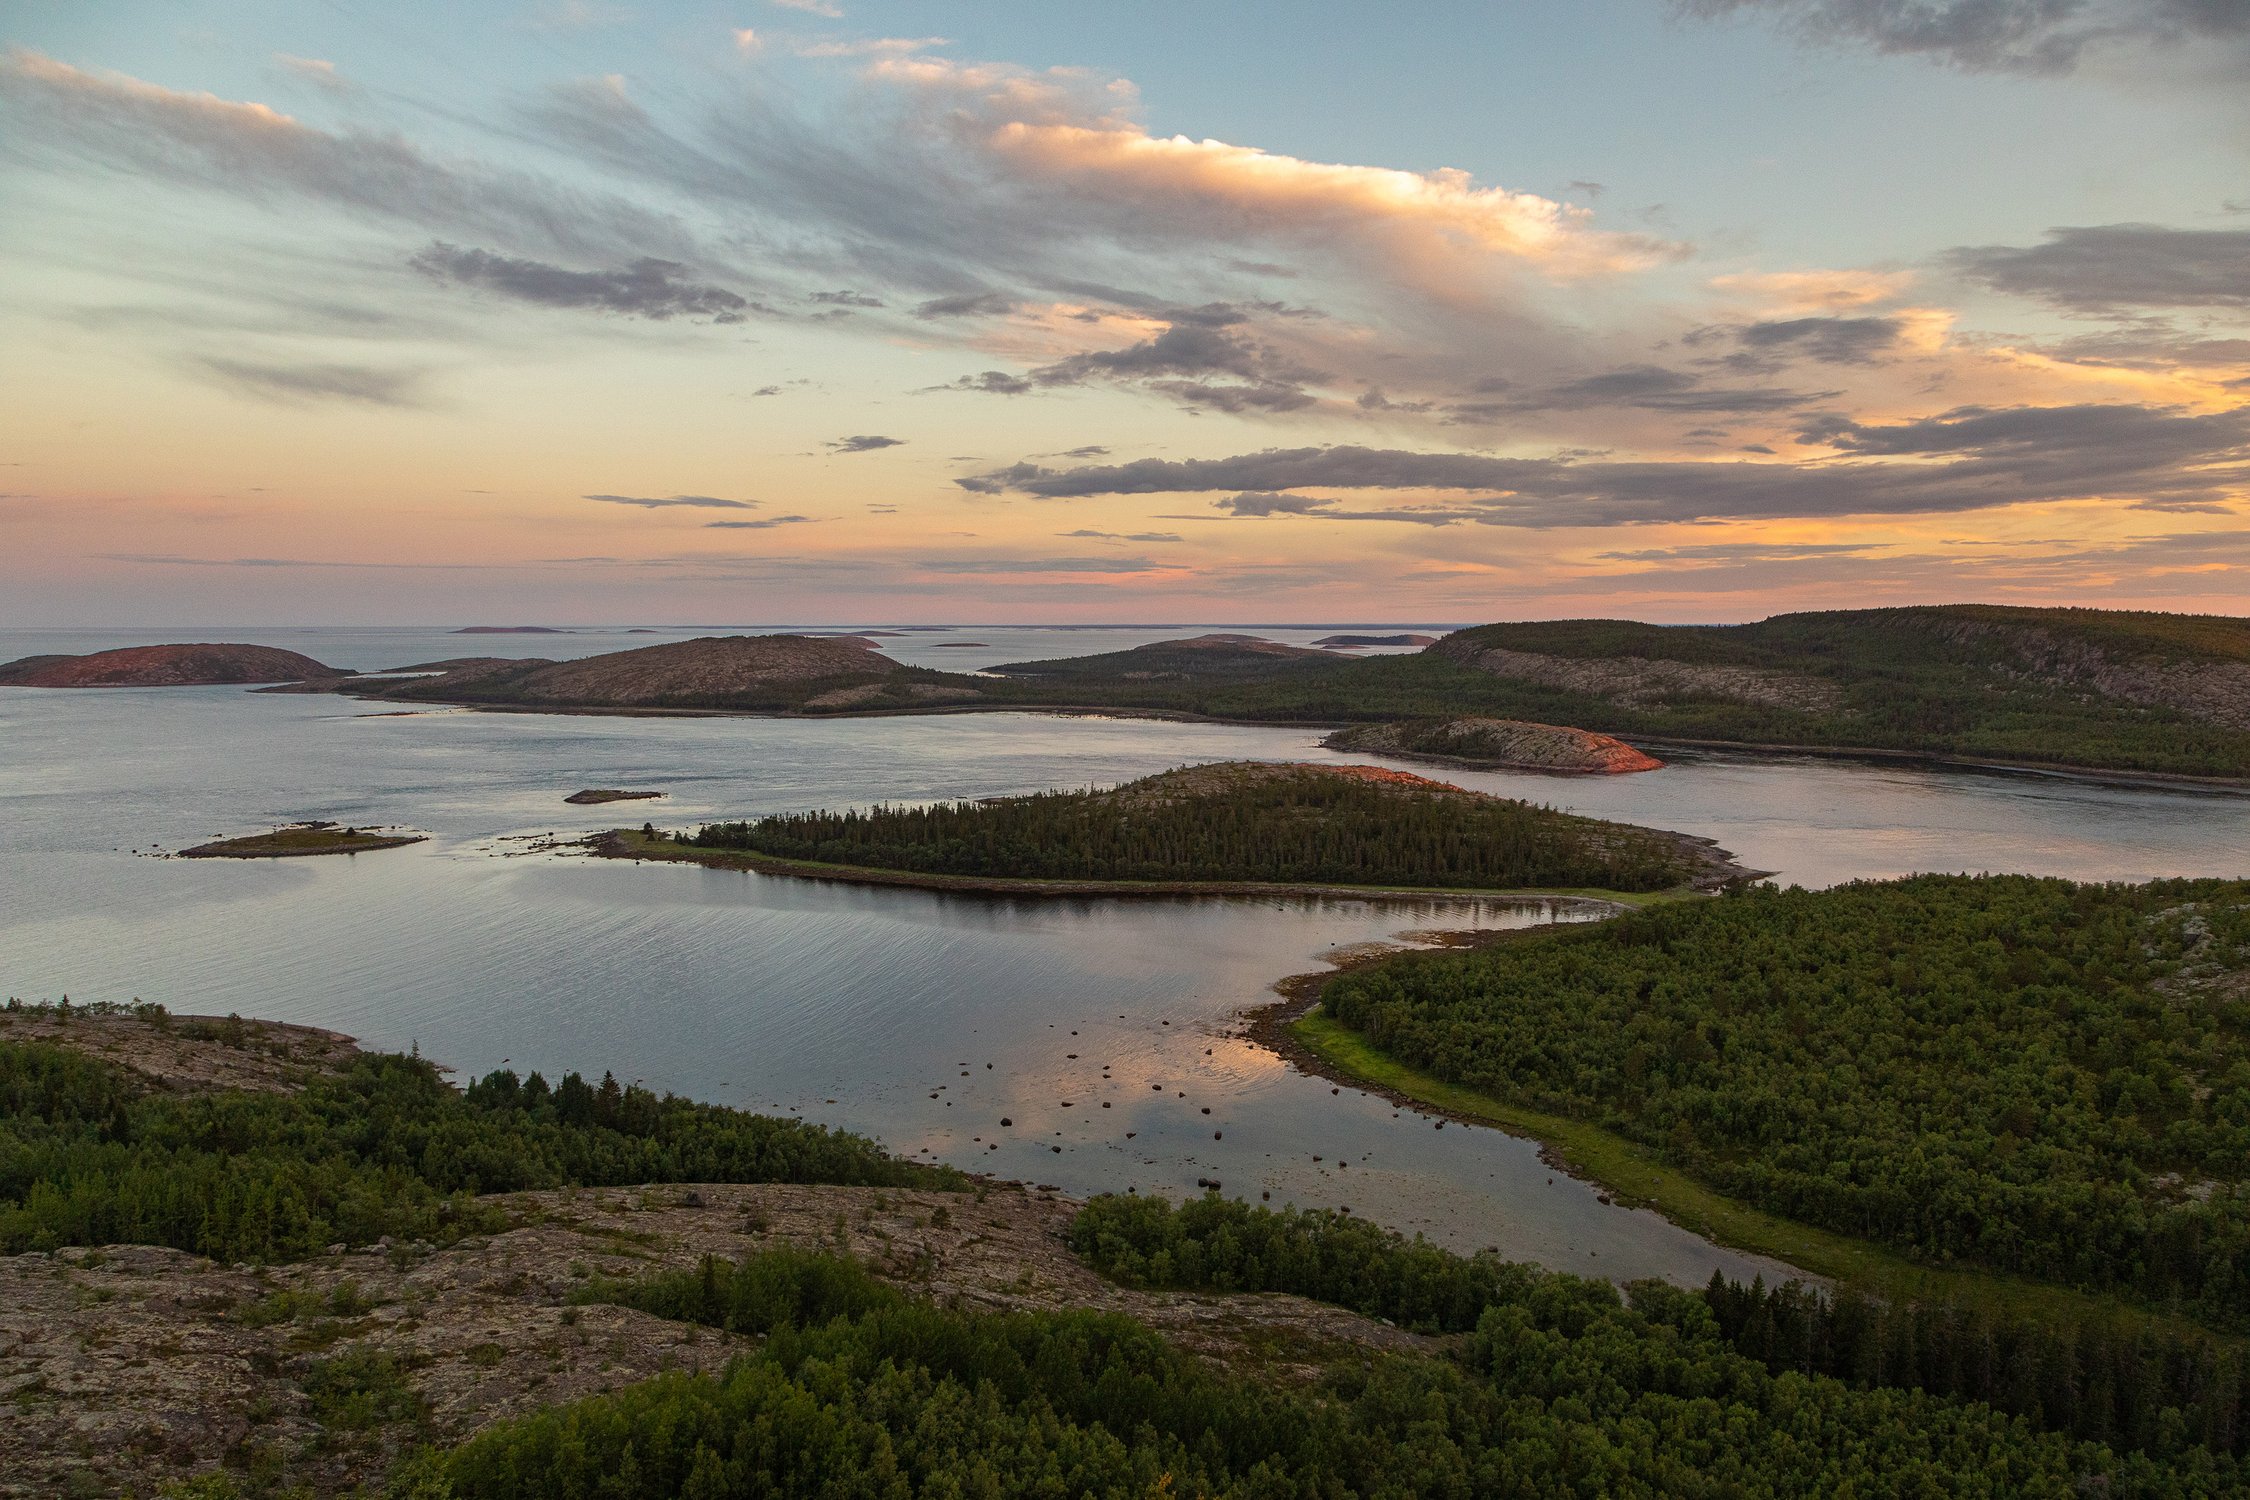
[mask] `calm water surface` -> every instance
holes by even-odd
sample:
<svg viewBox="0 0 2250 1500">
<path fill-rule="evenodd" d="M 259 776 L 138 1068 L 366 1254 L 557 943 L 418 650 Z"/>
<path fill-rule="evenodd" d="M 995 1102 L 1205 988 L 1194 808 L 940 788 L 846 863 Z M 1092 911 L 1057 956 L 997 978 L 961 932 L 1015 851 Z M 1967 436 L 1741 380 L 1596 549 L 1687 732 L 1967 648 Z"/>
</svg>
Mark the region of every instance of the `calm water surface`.
<svg viewBox="0 0 2250 1500">
<path fill-rule="evenodd" d="M 1442 1240 L 1578 1270 L 1694 1281 L 1758 1266 L 1543 1168 L 1528 1142 L 1430 1120 L 1296 1073 L 1235 1035 L 1237 1014 L 1335 949 L 1426 928 L 1518 925 L 1552 915 L 1538 905 L 1241 900 L 1023 902 L 851 887 L 525 852 L 537 834 L 577 835 L 622 820 L 559 800 L 580 785 L 664 787 L 669 799 L 622 810 L 672 824 L 806 806 L 990 795 L 1125 779 L 1186 762 L 1228 758 L 1327 759 L 1311 731 L 1009 715 L 839 721 L 597 719 L 438 712 L 387 715 L 347 700 L 198 689 L 55 692 L 0 688 L 0 992 L 29 998 L 154 999 L 178 1011 L 237 1012 L 335 1026 L 379 1047 L 414 1044 L 463 1071 L 610 1069 L 660 1088 L 849 1125 L 908 1153 L 1084 1192 L 1127 1187 L 1177 1193 L 1216 1177 L 1230 1194 L 1339 1206 Z M 2247 873 L 2250 797 L 2030 777 L 1711 757 L 1637 777 L 1584 780 L 1460 773 L 1462 784 L 1712 836 L 1752 865 L 1809 886 L 1924 869 L 2037 871 L 2091 879 Z M 149 852 L 307 816 L 415 827 L 430 843 L 361 858 L 249 863 L 165 861 Z M 433 632 L 268 632 L 266 638 L 345 665 L 387 665 L 505 643 L 560 656 L 555 637 L 452 638 Z M 1111 648 L 1078 632 L 962 632 L 1022 658 Z M 143 634 L 70 645 L 0 636 L 0 656 L 118 644 Z M 334 648 L 346 633 L 378 637 L 360 657 Z"/>
</svg>

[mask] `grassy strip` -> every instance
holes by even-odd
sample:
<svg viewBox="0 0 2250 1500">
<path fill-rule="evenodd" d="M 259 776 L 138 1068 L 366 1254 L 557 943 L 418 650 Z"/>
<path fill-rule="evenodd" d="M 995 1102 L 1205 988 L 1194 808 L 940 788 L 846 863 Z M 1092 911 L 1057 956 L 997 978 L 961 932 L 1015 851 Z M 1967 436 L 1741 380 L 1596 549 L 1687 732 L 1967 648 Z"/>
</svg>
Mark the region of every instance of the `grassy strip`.
<svg viewBox="0 0 2250 1500">
<path fill-rule="evenodd" d="M 1445 1081 L 1384 1055 L 1358 1034 L 1316 1009 L 1288 1024 L 1290 1037 L 1344 1080 L 1368 1085 L 1458 1117 L 1539 1141 L 1551 1149 L 1571 1172 L 1602 1185 L 1631 1205 L 1651 1207 L 1682 1227 L 1729 1248 L 1769 1257 L 1884 1300 L 1950 1302 L 2004 1316 L 2051 1323 L 2093 1323 L 2120 1331 L 2154 1329 L 2193 1339 L 2218 1340 L 2197 1323 L 2120 1300 L 2001 1273 L 1927 1266 L 1868 1242 L 1783 1219 L 1723 1196 L 1638 1145 L 1592 1124 L 1528 1109 Z"/>
<path fill-rule="evenodd" d="M 588 841 L 593 852 L 606 857 L 688 863 L 774 875 L 926 889 L 1037 896 L 1115 895 L 1120 896 L 1219 895 L 1435 898 L 1478 900 L 1501 898 L 1576 898 L 1636 907 L 1702 895 L 1687 887 L 1662 892 L 1636 893 L 1593 888 L 1537 888 L 1483 889 L 1454 887 L 1358 886 L 1294 883 L 1076 880 L 952 875 L 790 859 L 742 851 L 682 845 L 632 829 L 618 829 Z"/>
</svg>

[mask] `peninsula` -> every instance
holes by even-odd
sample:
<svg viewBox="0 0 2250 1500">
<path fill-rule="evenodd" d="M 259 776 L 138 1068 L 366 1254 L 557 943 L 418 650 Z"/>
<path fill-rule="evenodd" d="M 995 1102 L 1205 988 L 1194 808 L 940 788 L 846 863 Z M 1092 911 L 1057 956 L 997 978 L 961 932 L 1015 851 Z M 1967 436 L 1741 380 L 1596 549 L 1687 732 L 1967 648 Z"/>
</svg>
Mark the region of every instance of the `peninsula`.
<svg viewBox="0 0 2250 1500">
<path fill-rule="evenodd" d="M 1610 736 L 1560 726 L 1485 718 L 1473 718 L 1364 725 L 1332 733 L 1321 742 L 1326 748 L 1384 755 L 1472 769 L 1524 769 L 1569 774 L 1626 774 L 1662 768 L 1662 762 Z"/>
</svg>

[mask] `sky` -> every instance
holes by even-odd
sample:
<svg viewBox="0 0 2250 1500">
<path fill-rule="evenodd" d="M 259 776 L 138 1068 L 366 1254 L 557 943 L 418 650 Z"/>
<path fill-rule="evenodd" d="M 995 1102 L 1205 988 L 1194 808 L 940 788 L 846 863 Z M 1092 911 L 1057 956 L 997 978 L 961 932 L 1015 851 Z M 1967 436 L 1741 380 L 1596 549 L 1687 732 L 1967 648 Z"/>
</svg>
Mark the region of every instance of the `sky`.
<svg viewBox="0 0 2250 1500">
<path fill-rule="evenodd" d="M 1795 610 L 1970 600 L 2243 613 L 2250 585 L 2250 0 L 1551 0 L 1375 7 L 1332 0 L 1064 5 L 1028 0 L 392 0 L 0 0 L 0 624 L 1455 622 L 1589 616 L 1728 622 Z"/>
</svg>

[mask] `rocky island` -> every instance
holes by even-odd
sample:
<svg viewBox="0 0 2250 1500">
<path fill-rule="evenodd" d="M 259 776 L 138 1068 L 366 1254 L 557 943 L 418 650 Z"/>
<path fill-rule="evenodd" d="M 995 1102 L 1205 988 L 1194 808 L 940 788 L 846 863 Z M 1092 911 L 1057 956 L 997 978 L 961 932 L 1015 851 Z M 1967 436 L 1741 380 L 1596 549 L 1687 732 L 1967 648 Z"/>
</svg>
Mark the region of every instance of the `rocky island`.
<svg viewBox="0 0 2250 1500">
<path fill-rule="evenodd" d="M 1384 755 L 1476 769 L 1518 769 L 1589 775 L 1624 774 L 1659 769 L 1663 763 L 1612 737 L 1584 730 L 1522 721 L 1469 717 L 1460 719 L 1362 725 L 1332 733 L 1321 742 L 1327 748 Z"/>
<path fill-rule="evenodd" d="M 239 643 L 189 643 L 121 648 L 82 655 L 31 656 L 0 665 L 0 685 L 52 688 L 149 687 L 273 683 L 336 679 L 349 675 L 303 654 L 279 648 Z"/>
<path fill-rule="evenodd" d="M 597 805 L 629 800 L 650 800 L 663 798 L 667 793 L 656 791 L 601 788 L 581 790 L 565 797 L 563 802 L 573 805 Z"/>
<path fill-rule="evenodd" d="M 226 858 L 249 859 L 344 855 L 405 846 L 426 841 L 426 835 L 392 833 L 342 826 L 326 821 L 311 821 L 283 826 L 269 832 L 220 840 L 180 850 L 180 858 Z"/>
</svg>

